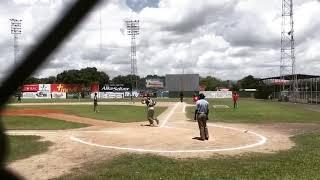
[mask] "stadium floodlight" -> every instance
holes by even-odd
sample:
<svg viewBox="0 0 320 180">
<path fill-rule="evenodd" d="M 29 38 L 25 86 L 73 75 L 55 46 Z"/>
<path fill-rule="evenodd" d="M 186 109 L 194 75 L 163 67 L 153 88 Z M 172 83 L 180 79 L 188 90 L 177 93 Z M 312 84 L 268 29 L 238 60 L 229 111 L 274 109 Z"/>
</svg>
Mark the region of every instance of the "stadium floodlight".
<svg viewBox="0 0 320 180">
<path fill-rule="evenodd" d="M 125 20 L 125 24 L 127 32 L 127 35 L 131 36 L 131 96 L 132 98 L 133 81 L 133 77 L 135 74 L 135 86 L 137 90 L 137 67 L 136 50 L 136 36 L 139 35 L 139 31 L 140 29 L 139 24 L 139 20 Z"/>
<path fill-rule="evenodd" d="M 19 51 L 18 38 L 18 37 L 22 32 L 22 20 L 14 19 L 13 18 L 8 20 L 12 21 L 11 22 L 11 34 L 13 34 L 14 38 L 14 65 L 16 62 Z"/>
</svg>

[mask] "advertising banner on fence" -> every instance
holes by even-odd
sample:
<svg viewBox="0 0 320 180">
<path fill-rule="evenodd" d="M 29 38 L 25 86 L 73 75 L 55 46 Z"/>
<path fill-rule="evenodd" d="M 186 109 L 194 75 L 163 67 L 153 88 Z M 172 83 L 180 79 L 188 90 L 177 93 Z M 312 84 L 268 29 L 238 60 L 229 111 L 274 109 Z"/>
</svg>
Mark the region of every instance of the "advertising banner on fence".
<svg viewBox="0 0 320 180">
<path fill-rule="evenodd" d="M 20 91 L 25 92 L 35 92 L 39 91 L 39 85 L 37 84 L 27 84 L 22 86 L 22 90 Z"/>
<path fill-rule="evenodd" d="M 164 83 L 160 80 L 162 79 L 147 79 L 146 82 L 146 87 L 149 88 L 164 88 Z"/>
<path fill-rule="evenodd" d="M 51 93 L 47 91 L 39 91 L 35 94 L 35 98 L 38 99 L 47 99 L 51 98 Z"/>
<path fill-rule="evenodd" d="M 124 92 L 124 97 L 126 98 L 130 98 L 131 96 L 131 92 Z M 135 91 L 134 92 L 133 90 L 132 95 L 134 98 L 139 97 L 139 92 Z"/>
<path fill-rule="evenodd" d="M 51 84 L 39 84 L 39 90 L 37 91 L 51 92 Z"/>
<path fill-rule="evenodd" d="M 130 88 L 126 87 L 125 87 L 122 85 L 105 85 L 100 88 L 100 92 L 121 92 L 130 91 Z"/>
<path fill-rule="evenodd" d="M 35 99 L 36 97 L 35 93 L 36 95 L 36 92 L 23 92 L 22 94 L 22 98 L 25 99 Z"/>
<path fill-rule="evenodd" d="M 39 90 L 36 94 L 36 98 L 39 99 L 47 99 L 51 98 L 51 84 L 39 84 Z"/>
<path fill-rule="evenodd" d="M 105 99 L 119 99 L 124 98 L 124 93 L 122 92 L 100 92 L 99 95 L 100 93 L 100 98 Z"/>
<path fill-rule="evenodd" d="M 52 98 L 55 99 L 66 99 L 66 93 L 62 92 L 52 92 Z"/>
<path fill-rule="evenodd" d="M 203 93 L 206 97 L 207 98 L 218 98 L 216 99 L 221 98 L 232 98 L 232 91 L 200 91 L 200 93 Z"/>
<path fill-rule="evenodd" d="M 100 93 L 99 92 L 92 92 L 90 95 L 91 99 L 93 99 L 95 94 L 96 93 L 97 93 L 97 98 L 100 98 Z"/>
<path fill-rule="evenodd" d="M 99 84 L 91 84 L 91 92 L 99 92 Z"/>
<path fill-rule="evenodd" d="M 64 92 L 68 93 L 75 92 L 81 92 L 85 90 L 84 85 L 78 84 L 51 84 L 51 91 L 54 92 Z"/>
</svg>

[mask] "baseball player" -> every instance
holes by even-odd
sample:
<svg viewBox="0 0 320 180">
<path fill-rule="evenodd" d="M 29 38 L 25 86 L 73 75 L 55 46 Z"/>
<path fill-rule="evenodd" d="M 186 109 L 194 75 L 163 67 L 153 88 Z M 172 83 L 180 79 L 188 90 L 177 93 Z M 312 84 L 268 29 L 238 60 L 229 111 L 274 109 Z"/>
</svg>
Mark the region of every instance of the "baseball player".
<svg viewBox="0 0 320 180">
<path fill-rule="evenodd" d="M 159 124 L 159 120 L 156 118 L 154 118 L 154 106 L 156 105 L 156 101 L 153 100 L 149 97 L 145 98 L 142 101 L 143 104 L 146 104 L 147 108 L 147 118 L 150 124 L 150 126 L 154 127 L 152 126 L 154 126 L 154 122 L 155 120 L 158 126 Z"/>
<path fill-rule="evenodd" d="M 17 96 L 17 102 L 20 103 L 21 103 L 21 92 L 19 92 Z"/>
<path fill-rule="evenodd" d="M 204 93 L 203 95 L 202 92 L 199 96 L 199 100 L 196 103 L 196 107 L 197 119 L 200 132 L 200 139 L 198 139 L 202 141 L 206 140 L 209 140 L 209 135 L 207 125 L 208 116 L 209 112 L 209 104 L 205 99 Z"/>
<path fill-rule="evenodd" d="M 97 114 L 98 110 L 98 102 L 97 93 L 95 93 L 94 96 L 94 112 L 96 112 Z"/>
<path fill-rule="evenodd" d="M 234 104 L 234 109 L 238 107 L 237 102 L 239 98 L 239 94 L 236 94 L 238 93 L 234 91 L 232 95 L 232 99 Z"/>
<path fill-rule="evenodd" d="M 180 93 L 180 101 L 183 102 L 183 98 L 184 96 L 182 90 Z"/>
<path fill-rule="evenodd" d="M 199 98 L 196 93 L 193 95 L 193 102 L 196 103 L 199 99 Z"/>
</svg>

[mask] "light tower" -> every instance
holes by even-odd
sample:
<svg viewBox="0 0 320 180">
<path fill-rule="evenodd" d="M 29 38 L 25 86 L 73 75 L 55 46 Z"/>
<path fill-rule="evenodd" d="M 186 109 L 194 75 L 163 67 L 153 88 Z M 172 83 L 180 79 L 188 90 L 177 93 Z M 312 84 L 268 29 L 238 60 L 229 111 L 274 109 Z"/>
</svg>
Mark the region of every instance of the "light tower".
<svg viewBox="0 0 320 180">
<path fill-rule="evenodd" d="M 22 33 L 22 29 L 21 24 L 22 20 L 14 19 L 9 19 L 11 22 L 11 34 L 13 34 L 14 38 L 14 65 L 17 61 L 17 59 L 19 51 L 18 38 L 21 33 Z"/>
<path fill-rule="evenodd" d="M 139 20 L 127 20 L 125 21 L 126 25 L 127 33 L 130 37 L 131 35 L 131 96 L 132 98 L 133 80 L 133 76 L 136 75 L 137 75 L 137 66 L 136 51 L 136 36 L 139 35 Z M 137 90 L 137 76 L 135 78 L 135 87 Z"/>
<path fill-rule="evenodd" d="M 288 89 L 291 95 L 295 98 L 296 94 L 297 90 L 298 92 L 297 85 L 296 65 L 295 62 L 295 47 L 294 30 L 293 9 L 293 0 L 282 0 L 282 20 L 281 41 L 281 55 L 280 70 L 280 74 L 282 85 L 282 90 L 285 90 L 286 82 L 285 76 L 290 75 L 294 78 L 291 80 L 289 89 Z"/>
</svg>

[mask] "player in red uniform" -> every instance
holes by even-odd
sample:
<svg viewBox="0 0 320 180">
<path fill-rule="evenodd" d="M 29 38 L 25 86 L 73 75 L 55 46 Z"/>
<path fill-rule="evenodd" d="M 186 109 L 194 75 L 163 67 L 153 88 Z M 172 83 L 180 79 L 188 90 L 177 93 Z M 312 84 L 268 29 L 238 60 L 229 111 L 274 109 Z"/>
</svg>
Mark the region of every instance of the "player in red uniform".
<svg viewBox="0 0 320 180">
<path fill-rule="evenodd" d="M 199 99 L 199 98 L 195 93 L 193 96 L 193 102 L 196 103 Z"/>
<path fill-rule="evenodd" d="M 237 102 L 239 98 L 239 94 L 238 93 L 234 91 L 232 95 L 232 99 L 234 104 L 234 109 L 238 107 L 237 104 Z"/>
</svg>

